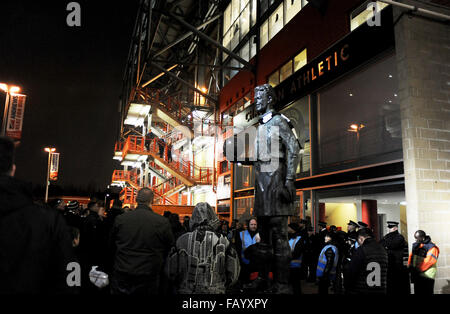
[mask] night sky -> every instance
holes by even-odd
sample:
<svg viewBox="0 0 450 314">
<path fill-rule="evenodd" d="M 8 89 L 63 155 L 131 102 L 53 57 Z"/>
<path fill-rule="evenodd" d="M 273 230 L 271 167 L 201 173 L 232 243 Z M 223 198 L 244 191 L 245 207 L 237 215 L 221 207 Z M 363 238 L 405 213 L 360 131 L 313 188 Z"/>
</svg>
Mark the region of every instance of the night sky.
<svg viewBox="0 0 450 314">
<path fill-rule="evenodd" d="M 21 144 L 17 151 L 16 162 L 16 178 L 44 185 L 47 166 L 47 155 L 44 151 L 44 147 L 53 146 L 61 153 L 58 185 L 65 187 L 69 186 L 82 187 L 89 186 L 104 190 L 110 182 L 113 169 L 117 162 L 112 159 L 119 126 L 118 104 L 122 89 L 122 80 L 138 6 L 139 0 L 115 1 L 77 1 L 81 6 L 81 27 L 69 27 L 66 23 L 67 14 L 71 13 L 65 9 L 69 2 L 64 0 L 54 1 L 2 1 L 0 12 L 0 82 L 19 85 L 27 96 Z"/>
</svg>

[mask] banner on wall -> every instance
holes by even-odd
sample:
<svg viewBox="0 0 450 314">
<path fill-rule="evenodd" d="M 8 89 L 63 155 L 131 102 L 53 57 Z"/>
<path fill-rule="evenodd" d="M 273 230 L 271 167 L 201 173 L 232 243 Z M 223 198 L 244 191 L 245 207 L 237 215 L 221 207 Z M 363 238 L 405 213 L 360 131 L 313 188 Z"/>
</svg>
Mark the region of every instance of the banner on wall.
<svg viewBox="0 0 450 314">
<path fill-rule="evenodd" d="M 21 140 L 23 120 L 25 107 L 26 95 L 11 95 L 9 107 L 7 123 L 6 132 L 6 136 L 17 140 Z"/>
</svg>

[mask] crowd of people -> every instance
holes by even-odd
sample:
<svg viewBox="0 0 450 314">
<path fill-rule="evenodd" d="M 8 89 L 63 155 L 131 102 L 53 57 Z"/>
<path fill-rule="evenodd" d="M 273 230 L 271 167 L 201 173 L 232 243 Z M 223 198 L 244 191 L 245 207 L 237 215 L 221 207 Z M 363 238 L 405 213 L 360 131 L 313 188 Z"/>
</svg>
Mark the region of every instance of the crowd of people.
<svg viewBox="0 0 450 314">
<path fill-rule="evenodd" d="M 153 193 L 148 187 L 139 190 L 136 199 L 138 205 L 135 209 L 123 208 L 119 200 L 115 200 L 110 209 L 100 200 L 92 197 L 86 209 L 76 201 L 66 203 L 56 198 L 44 206 L 33 203 L 30 186 L 14 178 L 14 143 L 7 138 L 0 137 L 0 273 L 0 294 L 35 293 L 129 294 L 259 293 L 258 271 L 272 272 L 272 263 L 258 246 L 260 239 L 257 218 L 250 218 L 245 222 L 220 220 L 208 203 L 198 203 L 190 216 L 186 216 L 181 220 L 178 214 L 167 211 L 161 216 L 152 211 Z M 349 221 L 346 232 L 320 221 L 319 230 L 316 234 L 309 220 L 297 220 L 292 218 L 289 225 L 290 265 L 290 284 L 293 294 L 301 294 L 305 283 L 316 284 L 318 294 L 410 294 L 410 279 L 416 294 L 432 294 L 439 250 L 424 231 L 418 230 L 414 235 L 416 240 L 409 255 L 406 241 L 398 231 L 398 222 L 388 222 L 389 233 L 379 242 L 366 223 Z M 74 263 L 80 265 L 79 281 L 69 284 L 68 276 L 76 278 L 69 270 Z"/>
</svg>

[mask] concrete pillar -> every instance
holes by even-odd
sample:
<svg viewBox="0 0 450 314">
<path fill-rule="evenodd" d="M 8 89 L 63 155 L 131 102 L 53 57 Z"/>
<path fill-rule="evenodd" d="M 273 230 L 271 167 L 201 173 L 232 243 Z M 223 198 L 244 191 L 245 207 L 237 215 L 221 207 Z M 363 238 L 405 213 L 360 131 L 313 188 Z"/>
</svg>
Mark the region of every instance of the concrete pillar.
<svg viewBox="0 0 450 314">
<path fill-rule="evenodd" d="M 361 207 L 362 221 L 364 222 L 372 229 L 377 240 L 378 241 L 380 240 L 378 235 L 379 225 L 378 227 L 377 205 L 377 200 L 362 200 L 361 203 Z"/>
<path fill-rule="evenodd" d="M 450 116 L 450 33 L 449 26 L 431 19 L 403 16 L 395 27 L 396 51 L 402 130 L 405 179 L 405 190 L 407 206 L 407 223 L 409 250 L 414 242 L 414 234 L 419 228 L 430 235 L 432 240 L 441 250 L 437 264 L 438 268 L 434 293 L 450 293 L 450 288 L 447 280 L 450 280 Z M 450 11 L 434 7 L 427 7 L 423 1 L 408 1 L 404 3 L 440 12 L 449 15 Z M 394 8 L 394 21 L 402 10 Z"/>
</svg>

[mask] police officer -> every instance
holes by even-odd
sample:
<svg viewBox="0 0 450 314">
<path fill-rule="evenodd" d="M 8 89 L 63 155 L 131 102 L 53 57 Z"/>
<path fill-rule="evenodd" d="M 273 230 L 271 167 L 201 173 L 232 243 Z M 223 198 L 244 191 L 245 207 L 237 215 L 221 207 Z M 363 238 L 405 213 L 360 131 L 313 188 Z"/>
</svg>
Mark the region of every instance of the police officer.
<svg viewBox="0 0 450 314">
<path fill-rule="evenodd" d="M 314 247 L 314 243 L 316 235 L 315 236 L 313 228 L 310 225 L 307 229 L 307 236 L 303 240 L 304 249 L 303 250 L 302 267 L 302 271 L 304 278 L 306 278 L 307 282 L 315 282 L 315 277 L 317 264 L 317 260 L 315 256 Z"/>
<path fill-rule="evenodd" d="M 359 227 L 358 223 L 351 220 L 348 221 L 347 227 L 346 242 L 344 254 L 346 255 L 342 257 L 342 267 L 343 281 L 344 291 L 348 292 L 348 282 L 350 267 L 351 260 L 354 253 L 356 249 L 357 243 L 357 230 Z"/>
<path fill-rule="evenodd" d="M 336 272 L 338 261 L 338 250 L 334 241 L 335 234 L 329 232 L 324 232 L 325 241 L 325 245 L 321 251 L 318 262 L 317 267 L 316 276 L 319 282 L 319 294 L 328 294 L 328 290 L 330 285 L 330 282 L 336 280 Z"/>
<path fill-rule="evenodd" d="M 291 249 L 292 259 L 290 263 L 290 270 L 289 281 L 292 286 L 294 295 L 298 295 L 301 294 L 301 269 L 302 265 L 303 245 L 303 238 L 300 234 L 301 230 L 298 224 L 292 223 L 288 225 L 288 231 L 289 245 Z"/>
<path fill-rule="evenodd" d="M 403 265 L 403 255 L 404 249 L 407 244 L 404 238 L 398 231 L 398 222 L 392 221 L 387 221 L 388 234 L 384 236 L 380 243 L 386 250 L 388 254 L 387 288 L 387 294 L 405 294 L 405 287 L 408 283 L 407 282 L 405 286 L 405 281 L 409 281 Z"/>
<path fill-rule="evenodd" d="M 357 236 L 357 230 L 359 226 L 357 223 L 351 220 L 349 220 L 349 222 L 347 225 L 347 237 L 355 240 L 356 242 Z"/>
</svg>

